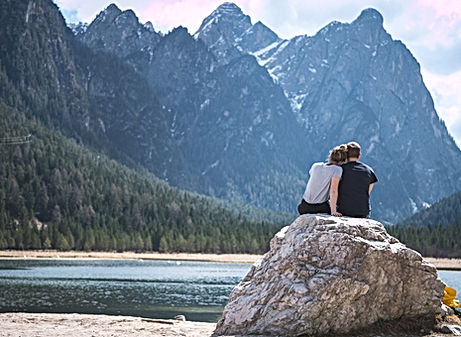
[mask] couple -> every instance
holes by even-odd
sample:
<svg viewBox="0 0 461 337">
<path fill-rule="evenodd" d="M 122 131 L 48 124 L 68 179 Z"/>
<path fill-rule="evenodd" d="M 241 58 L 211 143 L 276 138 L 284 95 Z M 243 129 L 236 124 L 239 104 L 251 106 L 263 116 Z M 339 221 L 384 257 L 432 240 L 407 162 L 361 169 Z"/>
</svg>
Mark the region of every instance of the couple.
<svg viewBox="0 0 461 337">
<path fill-rule="evenodd" d="M 360 145 L 354 141 L 349 143 L 337 146 L 330 151 L 328 163 L 314 163 L 309 172 L 310 176 L 301 202 L 298 206 L 298 210 L 300 214 L 313 213 L 326 213 L 335 216 L 346 216 L 362 218 L 368 218 L 370 210 L 369 201 L 369 196 L 374 184 L 378 181 L 372 169 L 368 166 L 358 161 L 361 156 Z"/>
</svg>

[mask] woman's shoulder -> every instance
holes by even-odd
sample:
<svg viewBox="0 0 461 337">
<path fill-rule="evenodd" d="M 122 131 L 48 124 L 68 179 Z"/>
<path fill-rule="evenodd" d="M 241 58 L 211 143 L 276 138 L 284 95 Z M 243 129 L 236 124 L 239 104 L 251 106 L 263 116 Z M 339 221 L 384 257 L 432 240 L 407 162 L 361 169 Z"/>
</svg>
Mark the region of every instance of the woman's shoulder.
<svg viewBox="0 0 461 337">
<path fill-rule="evenodd" d="M 327 165 L 323 162 L 316 162 L 312 164 L 312 167 L 324 166 Z"/>
<path fill-rule="evenodd" d="M 336 175 L 341 175 L 343 170 L 341 166 L 336 165 L 332 164 L 334 165 L 329 165 L 327 166 L 332 173 Z"/>
</svg>

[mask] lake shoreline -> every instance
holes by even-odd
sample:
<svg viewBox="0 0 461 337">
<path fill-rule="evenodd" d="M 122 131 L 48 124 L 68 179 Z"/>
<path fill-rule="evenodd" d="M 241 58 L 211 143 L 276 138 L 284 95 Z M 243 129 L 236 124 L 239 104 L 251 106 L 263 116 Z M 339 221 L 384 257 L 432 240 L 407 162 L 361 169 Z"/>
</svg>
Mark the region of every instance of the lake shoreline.
<svg viewBox="0 0 461 337">
<path fill-rule="evenodd" d="M 230 263 L 254 263 L 263 257 L 263 255 L 253 254 L 218 254 L 184 253 L 165 253 L 151 252 L 147 253 L 127 252 L 96 252 L 74 251 L 38 250 L 0 250 L 0 259 L 10 258 L 15 259 L 88 259 L 115 260 L 146 260 L 169 261 L 186 261 L 207 262 Z M 425 257 L 426 261 L 432 264 L 439 270 L 450 270 L 461 271 L 461 258 L 439 258 Z"/>
<path fill-rule="evenodd" d="M 190 253 L 165 253 L 151 252 L 147 253 L 127 252 L 98 252 L 44 250 L 0 250 L 0 259 L 10 258 L 15 259 L 88 259 L 111 260 L 145 260 L 168 261 L 184 261 L 207 262 L 230 263 L 253 263 L 261 259 L 263 255 L 251 254 L 224 254 Z"/>
</svg>

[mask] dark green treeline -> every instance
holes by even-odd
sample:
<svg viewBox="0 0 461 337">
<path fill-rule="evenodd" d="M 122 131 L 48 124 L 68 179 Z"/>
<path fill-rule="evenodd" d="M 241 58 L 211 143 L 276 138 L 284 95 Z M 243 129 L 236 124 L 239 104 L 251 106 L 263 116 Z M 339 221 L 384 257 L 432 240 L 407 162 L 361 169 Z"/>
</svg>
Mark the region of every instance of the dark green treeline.
<svg viewBox="0 0 461 337">
<path fill-rule="evenodd" d="M 430 207 L 420 211 L 399 223 L 394 226 L 387 227 L 388 232 L 410 247 L 420 252 L 423 256 L 442 257 L 461 257 L 461 190 L 435 203 Z"/>
<path fill-rule="evenodd" d="M 267 251 L 270 239 L 282 227 L 263 221 L 255 222 L 219 206 L 211 199 L 175 189 L 141 169 L 135 171 L 97 154 L 60 135 L 41 126 L 38 122 L 30 121 L 16 111 L 0 104 L 0 138 L 30 135 L 31 143 L 16 145 L 0 145 L 0 249 L 124 250 L 172 252 L 259 253 Z"/>
<path fill-rule="evenodd" d="M 461 224 L 458 220 L 453 224 L 439 224 L 435 225 L 431 224 L 422 226 L 408 225 L 398 225 L 387 227 L 387 230 L 389 234 L 397 238 L 409 247 L 420 252 L 423 256 L 434 257 L 461 257 Z"/>
</svg>

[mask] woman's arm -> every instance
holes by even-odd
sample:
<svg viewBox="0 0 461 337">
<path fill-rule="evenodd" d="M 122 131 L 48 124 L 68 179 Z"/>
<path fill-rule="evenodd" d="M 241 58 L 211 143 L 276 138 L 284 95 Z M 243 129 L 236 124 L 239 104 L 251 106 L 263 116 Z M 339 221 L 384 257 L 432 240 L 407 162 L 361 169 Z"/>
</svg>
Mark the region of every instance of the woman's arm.
<svg viewBox="0 0 461 337">
<path fill-rule="evenodd" d="M 330 192 L 330 201 L 331 215 L 336 216 L 342 216 L 342 214 L 338 212 L 337 211 L 336 206 L 337 208 L 338 190 L 338 186 L 341 178 L 339 177 L 332 177 L 331 179 Z"/>
</svg>

